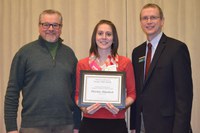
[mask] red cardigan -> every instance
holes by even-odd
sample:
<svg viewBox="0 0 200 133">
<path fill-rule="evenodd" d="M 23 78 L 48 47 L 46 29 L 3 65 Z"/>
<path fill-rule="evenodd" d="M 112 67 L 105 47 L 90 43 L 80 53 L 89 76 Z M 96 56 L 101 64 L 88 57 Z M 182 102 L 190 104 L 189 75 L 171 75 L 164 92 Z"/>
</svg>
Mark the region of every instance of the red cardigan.
<svg viewBox="0 0 200 133">
<path fill-rule="evenodd" d="M 118 67 L 117 66 L 117 71 L 122 71 L 126 72 L 126 96 L 129 97 L 133 98 L 135 101 L 136 95 L 135 86 L 135 82 L 133 68 L 131 61 L 131 60 L 123 56 L 119 56 Z M 108 119 L 123 119 L 125 118 L 125 114 L 126 110 L 125 109 L 121 110 L 118 114 L 114 115 L 106 109 L 104 108 L 102 108 L 98 110 L 98 111 L 91 115 L 89 114 L 83 114 L 84 117 L 91 118 Z M 89 64 L 89 57 L 82 59 L 78 61 L 76 72 L 76 87 L 75 100 L 77 101 L 79 98 L 80 80 L 80 70 L 91 70 Z"/>
</svg>

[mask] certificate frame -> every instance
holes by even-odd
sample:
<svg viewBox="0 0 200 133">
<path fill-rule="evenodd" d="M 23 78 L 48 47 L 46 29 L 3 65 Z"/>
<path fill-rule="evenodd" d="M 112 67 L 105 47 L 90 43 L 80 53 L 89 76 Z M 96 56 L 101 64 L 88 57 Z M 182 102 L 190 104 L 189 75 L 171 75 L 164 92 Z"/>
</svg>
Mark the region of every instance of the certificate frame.
<svg viewBox="0 0 200 133">
<path fill-rule="evenodd" d="M 125 108 L 126 88 L 125 82 L 126 78 L 126 74 L 125 72 L 107 71 L 97 71 L 81 70 L 80 73 L 80 82 L 79 99 L 78 106 L 82 107 L 86 107 L 91 105 L 95 103 L 99 103 L 103 106 L 107 105 L 105 104 L 108 103 L 112 103 L 115 107 L 120 108 Z"/>
</svg>

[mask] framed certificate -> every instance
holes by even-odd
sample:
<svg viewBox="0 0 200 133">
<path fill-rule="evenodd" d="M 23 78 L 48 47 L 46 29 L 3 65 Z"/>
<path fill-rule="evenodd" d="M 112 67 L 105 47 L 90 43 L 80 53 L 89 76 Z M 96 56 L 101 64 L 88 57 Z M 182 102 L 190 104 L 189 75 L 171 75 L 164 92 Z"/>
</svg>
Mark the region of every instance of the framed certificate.
<svg viewBox="0 0 200 133">
<path fill-rule="evenodd" d="M 102 71 L 93 71 L 81 70 L 80 73 L 80 84 L 79 101 L 78 105 L 81 106 L 90 106 L 91 104 L 98 103 L 102 104 L 103 107 L 106 103 L 111 103 L 116 107 L 121 108 L 125 108 L 125 95 L 126 97 L 125 90 L 126 86 L 125 85 L 125 72 Z"/>
</svg>

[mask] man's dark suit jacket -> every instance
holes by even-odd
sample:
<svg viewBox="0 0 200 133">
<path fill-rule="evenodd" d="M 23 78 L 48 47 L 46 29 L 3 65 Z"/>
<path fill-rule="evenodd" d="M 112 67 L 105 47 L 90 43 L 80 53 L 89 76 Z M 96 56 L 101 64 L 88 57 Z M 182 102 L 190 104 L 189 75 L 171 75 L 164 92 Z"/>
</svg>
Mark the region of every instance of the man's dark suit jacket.
<svg viewBox="0 0 200 133">
<path fill-rule="evenodd" d="M 177 40 L 168 37 L 163 33 L 156 50 L 150 66 L 148 74 L 146 80 L 144 80 L 144 66 L 145 60 L 146 42 L 137 47 L 133 50 L 132 57 L 132 61 L 134 69 L 136 84 L 136 92 L 137 96 L 136 101 L 131 108 L 131 121 L 130 125 L 131 129 L 136 129 L 137 133 L 139 133 L 140 127 L 140 123 L 141 119 L 140 117 L 142 111 L 145 127 L 146 133 L 189 133 L 190 123 L 191 117 L 191 113 L 193 94 L 193 87 L 191 73 L 191 64 L 189 52 L 187 46 L 183 43 Z"/>
</svg>

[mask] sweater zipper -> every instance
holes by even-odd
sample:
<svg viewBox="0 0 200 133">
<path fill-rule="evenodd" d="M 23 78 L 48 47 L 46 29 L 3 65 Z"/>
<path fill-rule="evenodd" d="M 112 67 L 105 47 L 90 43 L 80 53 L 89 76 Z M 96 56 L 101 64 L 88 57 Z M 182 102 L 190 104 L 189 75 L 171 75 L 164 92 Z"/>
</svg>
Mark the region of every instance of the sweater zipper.
<svg viewBox="0 0 200 133">
<path fill-rule="evenodd" d="M 46 47 L 51 59 L 52 59 L 53 67 L 57 66 L 56 65 L 56 60 L 57 50 L 54 58 L 53 56 L 52 56 L 47 46 Z M 58 51 L 58 48 L 57 49 Z"/>
<path fill-rule="evenodd" d="M 56 65 L 56 62 L 55 57 L 52 57 L 53 61 L 53 67 L 57 66 Z M 52 56 L 52 55 L 51 54 L 51 56 Z M 55 56 L 56 56 L 56 55 L 55 54 Z"/>
</svg>

